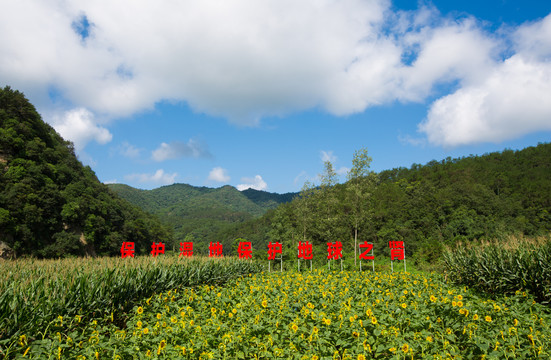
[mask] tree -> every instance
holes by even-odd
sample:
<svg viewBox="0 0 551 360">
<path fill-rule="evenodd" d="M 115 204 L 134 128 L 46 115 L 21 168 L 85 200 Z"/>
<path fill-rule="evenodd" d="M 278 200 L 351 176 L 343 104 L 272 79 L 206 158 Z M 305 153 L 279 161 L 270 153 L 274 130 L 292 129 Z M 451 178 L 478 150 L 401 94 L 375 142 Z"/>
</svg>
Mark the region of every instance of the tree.
<svg viewBox="0 0 551 360">
<path fill-rule="evenodd" d="M 296 202 L 296 214 L 299 226 L 302 233 L 303 241 L 307 241 L 307 231 L 313 220 L 313 197 L 315 190 L 313 184 L 308 181 L 303 185 L 303 187 Z"/>
<path fill-rule="evenodd" d="M 373 172 L 369 170 L 372 159 L 368 154 L 366 147 L 355 151 L 352 162 L 353 165 L 348 174 L 347 198 L 351 207 L 350 215 L 352 224 L 354 229 L 354 262 L 357 263 L 358 231 L 362 223 L 365 222 L 366 218 L 369 213 L 368 203 L 377 180 L 377 175 Z"/>
<path fill-rule="evenodd" d="M 8 87 L 0 90 L 0 238 L 14 249 L 17 255 L 29 255 L 43 257 L 95 254 L 102 255 L 118 255 L 122 241 L 135 241 L 138 249 L 145 251 L 152 241 L 170 241 L 171 236 L 156 219 L 118 198 L 100 183 L 90 167 L 82 165 L 75 156 L 73 145 L 59 136 L 53 128 L 44 122 L 34 107 L 23 94 Z"/>
<path fill-rule="evenodd" d="M 318 211 L 316 212 L 319 216 L 318 220 L 321 239 L 325 242 L 333 242 L 335 237 L 338 233 L 338 223 L 341 216 L 339 209 L 341 204 L 338 200 L 337 190 L 335 188 L 338 182 L 338 178 L 331 162 L 329 161 L 324 161 L 324 172 L 319 175 L 321 182 L 320 189 L 318 195 Z"/>
</svg>

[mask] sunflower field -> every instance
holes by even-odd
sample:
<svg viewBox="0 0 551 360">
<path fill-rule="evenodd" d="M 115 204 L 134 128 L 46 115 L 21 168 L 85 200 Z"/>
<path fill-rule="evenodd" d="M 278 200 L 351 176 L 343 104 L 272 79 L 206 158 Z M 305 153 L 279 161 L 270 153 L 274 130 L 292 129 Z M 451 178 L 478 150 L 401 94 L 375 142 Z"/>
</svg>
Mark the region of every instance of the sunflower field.
<svg viewBox="0 0 551 360">
<path fill-rule="evenodd" d="M 531 295 L 521 292 L 494 300 L 477 295 L 463 287 L 449 284 L 439 274 L 425 274 L 314 270 L 305 272 L 283 272 L 251 274 L 228 281 L 225 285 L 205 285 L 160 292 L 139 302 L 131 309 L 124 326 L 117 325 L 108 317 L 85 321 L 77 315 L 69 319 L 59 316 L 40 332 L 40 336 L 30 343 L 28 334 L 19 335 L 17 358 L 34 359 L 337 359 L 549 359 L 551 355 L 551 316 L 547 308 L 535 302 Z"/>
<path fill-rule="evenodd" d="M 84 329 L 88 321 L 102 324 L 103 318 L 122 327 L 135 303 L 156 293 L 182 287 L 189 287 L 207 284 L 212 285 L 221 285 L 230 279 L 253 273 L 259 272 L 263 269 L 262 264 L 248 261 L 240 261 L 234 258 L 179 258 L 175 256 L 136 256 L 136 258 L 74 258 L 50 260 L 20 259 L 13 261 L 0 261 L 0 358 L 11 358 L 17 344 L 32 344 L 36 340 L 46 339 L 51 333 L 52 329 L 63 329 L 60 333 Z"/>
</svg>

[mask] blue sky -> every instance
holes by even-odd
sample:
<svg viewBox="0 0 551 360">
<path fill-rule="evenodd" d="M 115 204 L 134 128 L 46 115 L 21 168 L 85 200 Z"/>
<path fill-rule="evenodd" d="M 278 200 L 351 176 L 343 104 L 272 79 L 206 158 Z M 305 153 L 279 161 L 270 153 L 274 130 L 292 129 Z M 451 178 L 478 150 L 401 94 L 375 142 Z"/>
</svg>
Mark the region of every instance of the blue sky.
<svg viewBox="0 0 551 360">
<path fill-rule="evenodd" d="M 1 0 L 3 10 L 0 19 L 0 83 L 24 92 L 42 115 L 62 136 L 73 141 L 80 159 L 92 167 L 101 181 L 123 183 L 146 190 L 175 182 L 215 188 L 227 184 L 243 189 L 249 187 L 279 193 L 299 191 L 305 181 L 318 182 L 317 175 L 323 171 L 323 160 L 330 160 L 344 182 L 355 150 L 367 147 L 375 171 L 445 159 L 530 146 L 551 140 L 551 2 L 538 0 L 445 1 L 321 0 L 243 0 L 182 2 L 150 1 L 117 2 L 105 0 L 78 2 L 26 0 L 17 1 Z"/>
</svg>

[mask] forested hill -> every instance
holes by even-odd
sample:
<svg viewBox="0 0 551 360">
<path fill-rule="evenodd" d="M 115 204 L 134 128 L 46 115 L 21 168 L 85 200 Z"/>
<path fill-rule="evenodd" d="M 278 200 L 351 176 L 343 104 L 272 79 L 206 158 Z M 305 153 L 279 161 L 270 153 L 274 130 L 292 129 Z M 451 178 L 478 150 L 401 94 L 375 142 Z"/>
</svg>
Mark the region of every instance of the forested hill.
<svg viewBox="0 0 551 360">
<path fill-rule="evenodd" d="M 456 221 L 441 223 L 448 229 L 454 229 L 448 236 L 467 238 L 489 236 L 496 236 L 503 232 L 510 233 L 514 232 L 529 235 L 545 234 L 551 231 L 551 143 L 546 143 L 516 151 L 511 150 L 457 159 L 448 158 L 439 162 L 433 161 L 423 166 L 415 164 L 408 169 L 402 168 L 380 172 L 379 178 L 384 187 L 389 189 L 396 186 L 403 188 L 408 196 L 415 195 L 419 198 L 432 198 L 444 218 L 450 214 Z M 479 219 L 470 222 L 465 219 Z M 456 229 L 451 226 L 457 223 Z"/>
<path fill-rule="evenodd" d="M 227 243 L 236 237 L 240 237 L 255 240 L 254 247 L 265 249 L 268 241 L 279 241 L 289 245 L 288 256 L 296 256 L 296 247 L 298 240 L 306 239 L 321 249 L 326 248 L 326 242 L 339 240 L 343 243 L 343 251 L 353 258 L 354 236 L 357 229 L 358 241 L 369 241 L 375 243 L 375 251 L 385 255 L 390 240 L 402 240 L 406 242 L 406 252 L 416 260 L 424 260 L 431 263 L 439 258 L 442 247 L 460 241 L 466 242 L 478 239 L 497 240 L 511 235 L 522 236 L 549 236 L 551 232 L 551 144 L 547 143 L 517 151 L 508 150 L 484 155 L 430 162 L 425 165 L 414 164 L 409 168 L 401 168 L 383 171 L 377 174 L 372 172 L 347 183 L 306 189 L 290 203 L 281 205 L 260 219 L 242 224 L 217 234 L 218 239 Z M 326 261 L 326 253 L 319 251 L 319 261 Z"/>
<path fill-rule="evenodd" d="M 174 184 L 151 190 L 141 190 L 122 184 L 108 184 L 109 188 L 123 198 L 149 212 L 155 214 L 173 227 L 175 236 L 175 242 L 183 241 L 187 236 L 191 236 L 196 240 L 204 242 L 212 234 L 234 224 L 253 219 L 265 214 L 267 210 L 275 208 L 281 203 L 291 201 L 296 193 L 279 194 L 251 189 L 240 191 L 231 186 L 224 186 L 219 188 L 197 187 L 186 184 Z"/>
<path fill-rule="evenodd" d="M 43 120 L 23 94 L 8 87 L 0 90 L 0 241 L 3 247 L 8 246 L 17 256 L 26 254 L 41 257 L 62 257 L 68 255 L 119 255 L 122 242 L 131 241 L 135 242 L 136 253 L 145 253 L 150 250 L 152 241 L 171 241 L 170 230 L 162 225 L 159 221 L 117 196 L 98 180 L 91 169 L 82 165 L 75 156 L 72 143 L 64 140 Z"/>
<path fill-rule="evenodd" d="M 290 201 L 297 193 L 279 194 L 251 189 L 240 191 L 233 187 L 228 185 L 219 188 L 197 187 L 186 184 L 176 184 L 165 186 L 151 190 L 140 190 L 124 184 L 108 184 L 109 188 L 125 199 L 152 213 L 172 214 L 184 216 L 188 216 L 210 210 L 216 212 L 220 209 L 230 213 L 246 213 L 255 217 L 263 214 L 269 209 L 277 207 L 280 203 Z"/>
</svg>

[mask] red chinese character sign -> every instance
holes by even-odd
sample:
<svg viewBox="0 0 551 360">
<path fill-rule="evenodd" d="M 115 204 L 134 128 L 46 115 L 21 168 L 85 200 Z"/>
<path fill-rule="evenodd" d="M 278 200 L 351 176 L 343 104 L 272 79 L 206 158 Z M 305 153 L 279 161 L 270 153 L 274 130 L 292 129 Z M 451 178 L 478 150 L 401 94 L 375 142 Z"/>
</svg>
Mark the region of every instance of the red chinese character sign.
<svg viewBox="0 0 551 360">
<path fill-rule="evenodd" d="M 252 246 L 251 242 L 239 242 L 238 248 L 238 252 L 239 258 L 253 259 L 252 258 Z"/>
<path fill-rule="evenodd" d="M 360 253 L 359 257 L 360 261 L 360 272 L 361 270 L 362 264 L 362 260 L 371 260 L 372 262 L 373 271 L 375 271 L 374 264 L 374 257 L 373 244 L 366 241 L 363 241 L 365 242 L 359 244 L 360 249 Z M 362 249 L 366 249 L 363 251 L 362 253 Z"/>
<path fill-rule="evenodd" d="M 121 257 L 124 258 L 130 256 L 130 257 L 134 257 L 134 242 L 123 242 L 121 249 Z"/>
<path fill-rule="evenodd" d="M 313 258 L 313 254 L 312 245 L 307 241 L 305 242 L 299 242 L 298 249 L 298 256 L 299 260 L 301 258 L 306 260 L 310 260 Z"/>
<path fill-rule="evenodd" d="M 403 241 L 389 241 L 389 247 L 391 251 L 391 268 L 393 272 L 393 264 L 394 260 L 403 260 L 404 262 L 404 271 L 406 271 L 405 249 Z"/>
<path fill-rule="evenodd" d="M 300 272 L 300 259 L 309 260 L 310 260 L 311 269 L 312 271 L 312 262 L 313 254 L 312 245 L 308 241 L 302 242 L 299 241 L 298 250 L 298 269 Z"/>
<path fill-rule="evenodd" d="M 210 242 L 209 249 L 209 257 L 222 257 L 223 245 L 218 242 L 214 243 Z"/>
<path fill-rule="evenodd" d="M 271 261 L 269 260 L 276 260 L 276 254 L 279 254 L 280 256 L 281 272 L 283 269 L 283 264 L 282 259 L 283 261 L 282 252 L 282 244 L 278 242 L 273 243 L 269 241 L 268 248 L 268 257 L 269 263 L 268 261 L 269 267 L 269 271 L 271 271 Z"/>
<path fill-rule="evenodd" d="M 282 244 L 277 242 L 275 243 L 269 242 L 268 247 L 268 260 L 275 260 L 276 258 L 276 254 L 282 254 Z"/>
<path fill-rule="evenodd" d="M 389 241 L 389 245 L 391 260 L 391 268 L 394 272 L 394 261 L 403 261 L 404 265 L 404 271 L 407 271 L 406 266 L 406 255 L 404 241 Z M 343 246 L 339 240 L 334 242 L 327 242 L 327 256 L 329 270 L 331 267 L 331 260 L 341 260 L 341 271 L 343 267 L 342 261 L 343 257 Z M 300 264 L 301 260 L 310 260 L 310 267 L 312 271 L 313 245 L 307 241 L 299 241 L 297 249 L 298 269 L 300 272 Z M 372 261 L 373 271 L 375 270 L 374 263 L 374 245 L 365 241 L 362 243 L 358 244 L 360 249 L 359 257 L 360 261 L 360 272 L 362 269 L 362 260 L 368 260 Z M 281 271 L 283 271 L 283 263 L 282 244 L 278 242 L 273 243 L 269 241 L 268 248 L 269 271 L 271 268 L 271 260 L 280 260 L 281 264 Z M 240 259 L 252 259 L 252 242 L 246 241 L 239 241 L 245 239 L 237 239 L 238 245 L 237 251 Z M 121 248 L 121 258 L 134 257 L 135 253 L 135 242 L 123 242 Z M 209 249 L 209 257 L 223 257 L 223 245 L 218 242 L 210 242 Z M 193 242 L 180 242 L 180 257 L 189 257 L 193 256 Z M 160 254 L 165 254 L 165 244 L 153 242 L 151 253 L 152 257 L 156 257 Z"/>
<path fill-rule="evenodd" d="M 165 245 L 162 243 L 155 243 L 155 241 L 152 245 L 152 248 L 151 255 L 154 257 L 160 254 L 164 254 L 165 252 Z"/>
<path fill-rule="evenodd" d="M 193 243 L 191 242 L 180 242 L 180 253 L 179 257 L 189 257 L 193 256 Z"/>
<path fill-rule="evenodd" d="M 338 241 L 334 243 L 329 242 L 327 243 L 328 249 L 328 255 L 327 257 L 330 261 L 331 259 L 335 260 L 342 259 L 342 243 Z"/>
<path fill-rule="evenodd" d="M 341 259 L 341 271 L 342 269 L 342 243 L 338 241 L 333 243 L 331 242 L 327 242 L 328 250 L 327 248 L 328 253 L 327 257 L 328 261 L 328 267 L 330 270 L 330 264 L 331 260 L 336 260 Z"/>
</svg>

